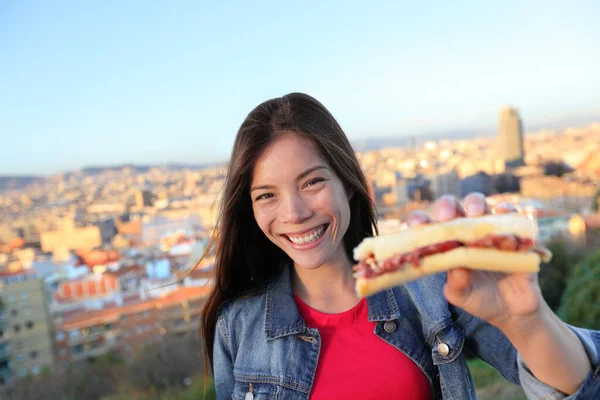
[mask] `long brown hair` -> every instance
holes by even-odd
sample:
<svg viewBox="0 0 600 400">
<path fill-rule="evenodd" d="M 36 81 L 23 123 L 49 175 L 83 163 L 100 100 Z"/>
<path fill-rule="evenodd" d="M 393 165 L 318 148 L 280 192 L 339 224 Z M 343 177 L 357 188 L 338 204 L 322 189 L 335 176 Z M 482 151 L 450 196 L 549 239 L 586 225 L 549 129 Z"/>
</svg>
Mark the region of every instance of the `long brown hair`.
<svg viewBox="0 0 600 400">
<path fill-rule="evenodd" d="M 269 145 L 278 137 L 290 131 L 307 138 L 315 143 L 326 160 L 344 184 L 348 193 L 352 193 L 350 204 L 351 217 L 349 226 L 343 240 L 344 248 L 352 260 L 352 250 L 366 237 L 372 236 L 376 229 L 376 211 L 368 192 L 367 182 L 351 145 L 339 124 L 325 107 L 315 99 L 303 93 L 292 93 L 285 96 L 266 101 L 251 111 L 243 122 L 237 134 L 229 163 L 216 230 L 211 241 L 211 246 L 216 244 L 215 285 L 203 309 L 201 331 L 207 362 L 213 367 L 213 342 L 219 309 L 226 302 L 246 293 L 263 288 L 270 278 L 277 274 L 287 256 L 262 233 L 254 219 L 249 190 L 255 163 Z"/>
</svg>

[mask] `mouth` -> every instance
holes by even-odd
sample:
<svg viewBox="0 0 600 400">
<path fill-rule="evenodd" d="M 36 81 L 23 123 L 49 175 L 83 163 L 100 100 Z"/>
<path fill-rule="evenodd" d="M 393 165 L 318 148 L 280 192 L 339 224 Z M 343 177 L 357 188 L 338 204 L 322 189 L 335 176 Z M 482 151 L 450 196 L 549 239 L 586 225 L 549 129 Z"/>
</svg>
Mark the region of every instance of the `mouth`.
<svg viewBox="0 0 600 400">
<path fill-rule="evenodd" d="M 330 224 L 324 224 L 315 228 L 300 235 L 296 234 L 292 235 L 283 234 L 284 237 L 291 243 L 296 246 L 306 246 L 317 242 L 322 238 L 329 225 Z"/>
</svg>

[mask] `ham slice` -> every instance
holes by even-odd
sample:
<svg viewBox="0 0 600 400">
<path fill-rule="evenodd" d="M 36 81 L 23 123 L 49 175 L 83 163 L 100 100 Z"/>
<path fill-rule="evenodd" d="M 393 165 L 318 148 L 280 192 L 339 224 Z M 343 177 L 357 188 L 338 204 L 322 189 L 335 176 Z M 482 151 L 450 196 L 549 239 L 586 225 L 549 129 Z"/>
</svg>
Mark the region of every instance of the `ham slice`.
<svg viewBox="0 0 600 400">
<path fill-rule="evenodd" d="M 494 235 L 490 235 L 469 243 L 463 243 L 455 240 L 451 240 L 420 248 L 408 253 L 398 253 L 387 259 L 379 262 L 375 260 L 373 255 L 361 260 L 354 267 L 355 275 L 353 276 L 367 279 L 375 277 L 410 266 L 414 268 L 419 268 L 420 260 L 424 257 L 449 251 L 461 247 L 488 248 L 494 248 L 501 251 L 523 252 L 530 251 L 534 251 L 539 254 L 543 261 L 546 255 L 544 249 L 535 247 L 532 239 L 526 238 L 520 238 L 514 235 L 508 234 L 498 234 Z"/>
</svg>

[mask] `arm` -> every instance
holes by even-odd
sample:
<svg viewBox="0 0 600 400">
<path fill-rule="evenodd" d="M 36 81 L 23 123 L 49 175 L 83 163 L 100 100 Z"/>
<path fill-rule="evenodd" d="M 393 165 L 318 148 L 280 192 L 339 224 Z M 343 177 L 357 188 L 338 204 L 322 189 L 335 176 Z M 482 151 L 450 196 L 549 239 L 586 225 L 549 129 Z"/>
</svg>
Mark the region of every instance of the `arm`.
<svg viewBox="0 0 600 400">
<path fill-rule="evenodd" d="M 577 392 L 592 374 L 594 367 L 597 377 L 598 365 L 598 347 L 600 343 L 594 341 L 594 332 L 582 330 L 575 331 L 563 323 L 550 309 L 541 298 L 539 311 L 532 315 L 519 318 L 513 318 L 500 324 L 499 328 L 517 349 L 520 363 L 521 373 L 528 372 L 534 376 L 541 382 L 566 394 L 570 395 Z M 596 340 L 600 336 L 596 333 Z"/>
<path fill-rule="evenodd" d="M 233 373 L 233 364 L 232 353 L 230 349 L 230 345 L 229 334 L 223 317 L 219 317 L 217 321 L 213 354 L 213 369 L 215 390 L 217 399 L 230 399 L 233 392 L 235 381 Z"/>
<path fill-rule="evenodd" d="M 498 328 L 484 320 L 473 316 L 460 308 L 451 306 L 455 321 L 464 331 L 466 337 L 465 346 L 478 357 L 492 366 L 508 380 L 522 386 L 529 399 L 580 399 L 600 399 L 600 332 L 578 328 L 566 325 L 555 316 L 561 328 L 566 328 L 569 337 L 574 336 L 577 342 L 570 342 L 576 350 L 580 345 L 584 349 L 585 357 L 582 364 L 589 365 L 591 360 L 591 368 L 578 387 L 576 392 L 569 396 L 553 387 L 557 383 L 543 380 L 539 375 L 545 371 L 532 371 L 525 360 L 524 356 L 520 354 L 504 333 Z M 564 359 L 552 363 L 538 359 L 536 354 L 541 354 L 532 348 L 523 350 L 528 359 L 535 358 L 534 362 L 547 362 L 550 371 L 555 370 L 557 365 L 566 367 Z M 531 332 L 526 332 L 522 335 L 529 340 L 537 340 Z M 541 353 L 548 352 L 546 347 Z M 551 357 L 558 356 L 554 353 Z"/>
<path fill-rule="evenodd" d="M 532 387 L 543 387 L 542 395 L 533 398 L 564 398 L 566 394 L 577 394 L 569 398 L 586 399 L 600 398 L 600 370 L 598 366 L 598 349 L 600 345 L 600 333 L 569 328 L 550 310 L 542 297 L 536 274 L 524 273 L 505 274 L 456 268 L 448 272 L 444 295 L 450 304 L 477 318 L 468 323 L 468 329 L 483 330 L 476 321 L 496 327 L 518 352 L 518 362 L 495 362 L 494 358 L 502 358 L 507 348 L 494 340 L 473 334 L 475 347 L 481 346 L 479 353 L 487 353 L 482 357 L 505 375 L 518 366 L 521 384 L 529 395 Z M 475 193 L 464 198 L 464 210 L 455 198 L 446 195 L 437 201 L 433 209 L 436 221 L 443 221 L 465 216 L 474 217 L 490 213 L 483 195 Z M 433 222 L 424 215 L 414 214 L 407 221 L 410 226 Z M 514 207 L 508 204 L 501 204 L 494 209 L 498 213 L 514 212 Z"/>
</svg>

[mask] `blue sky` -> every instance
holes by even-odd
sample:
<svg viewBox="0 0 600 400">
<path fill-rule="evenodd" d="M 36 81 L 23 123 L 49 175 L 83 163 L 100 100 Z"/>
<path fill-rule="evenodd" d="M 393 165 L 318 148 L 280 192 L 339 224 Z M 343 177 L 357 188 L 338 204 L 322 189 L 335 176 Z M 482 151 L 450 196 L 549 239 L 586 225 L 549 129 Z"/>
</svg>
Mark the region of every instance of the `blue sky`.
<svg viewBox="0 0 600 400">
<path fill-rule="evenodd" d="M 352 140 L 371 136 L 414 135 L 427 132 L 462 129 L 481 129 L 483 133 L 494 133 L 499 108 L 508 104 L 519 107 L 526 126 L 549 126 L 566 118 L 600 115 L 600 1 L 557 2 L 553 1 L 439 1 L 407 2 L 305 1 L 299 2 L 221 1 L 28 1 L 8 0 L 0 2 L 0 125 L 1 140 L 0 174 L 49 174 L 82 166 L 124 163 L 203 162 L 228 159 L 236 130 L 249 111 L 261 101 L 296 90 L 314 95 L 330 109 Z"/>
</svg>

